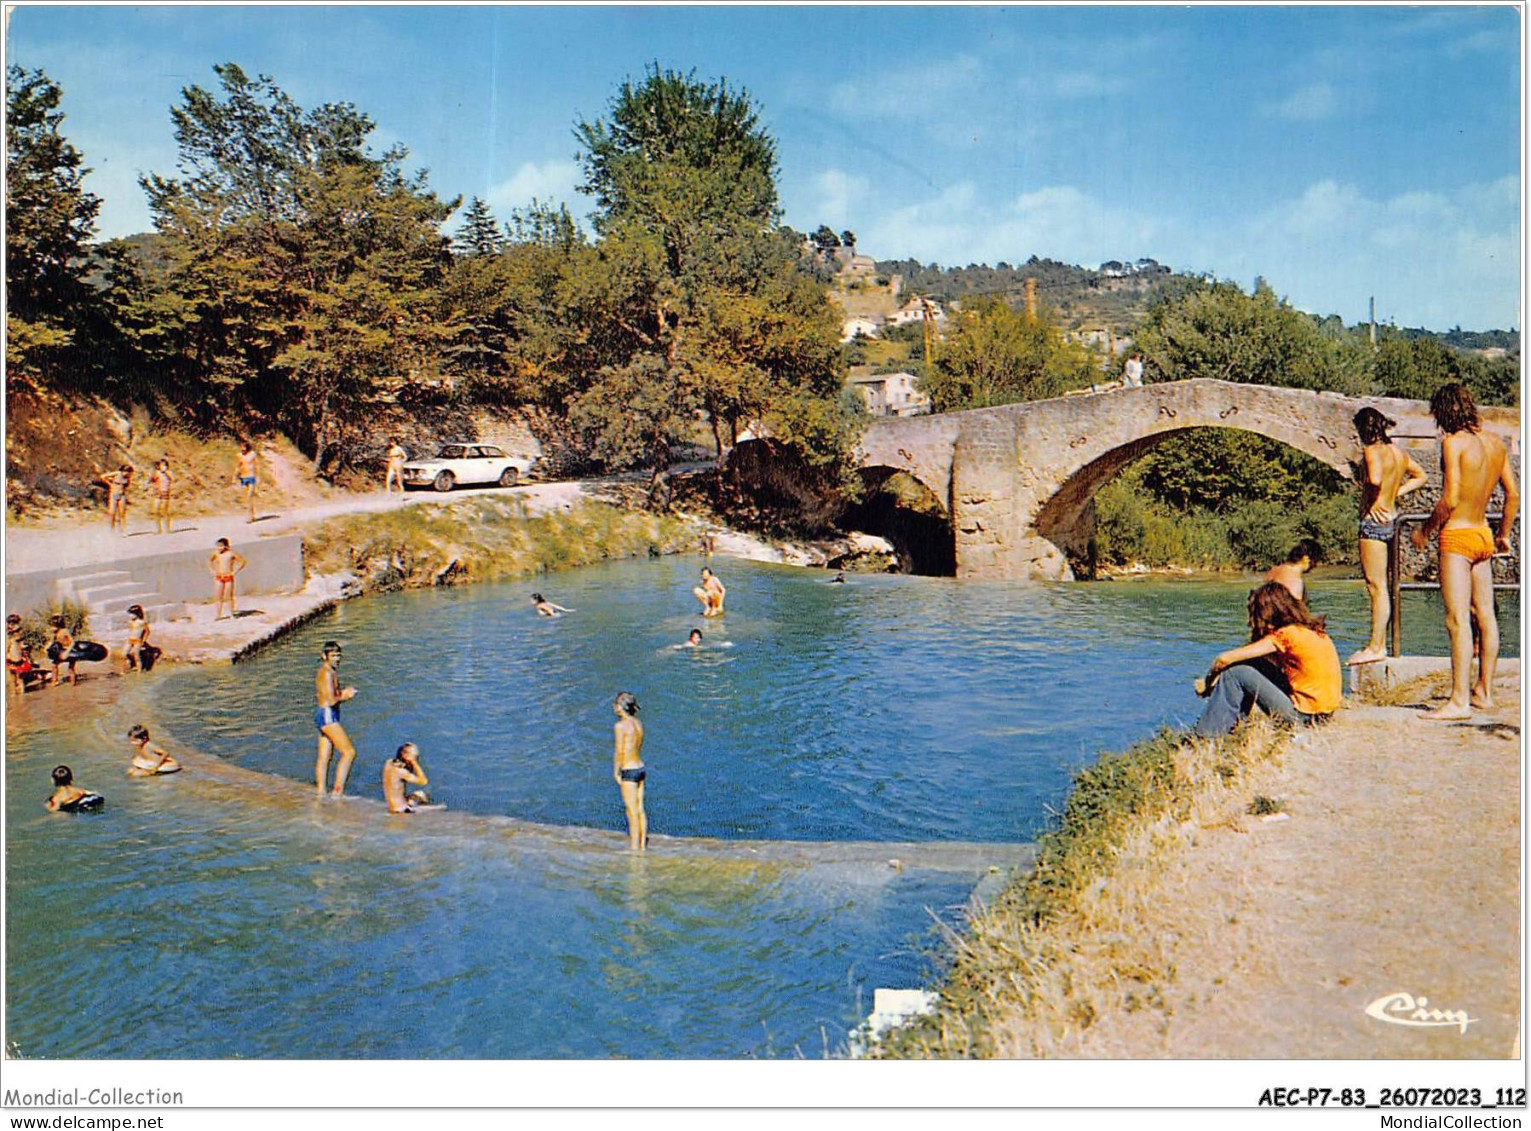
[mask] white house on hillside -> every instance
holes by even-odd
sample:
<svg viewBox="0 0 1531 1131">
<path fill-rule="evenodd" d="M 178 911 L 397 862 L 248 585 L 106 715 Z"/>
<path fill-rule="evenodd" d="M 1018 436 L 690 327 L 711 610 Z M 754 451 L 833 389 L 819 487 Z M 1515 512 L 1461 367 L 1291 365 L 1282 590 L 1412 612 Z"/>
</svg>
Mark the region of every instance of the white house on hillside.
<svg viewBox="0 0 1531 1131">
<path fill-rule="evenodd" d="M 881 322 L 877 319 L 865 316 L 855 316 L 845 320 L 842 325 L 842 342 L 849 342 L 859 335 L 872 338 L 881 328 Z"/>
<path fill-rule="evenodd" d="M 912 416 L 930 412 L 930 398 L 918 390 L 918 377 L 906 372 L 851 377 L 849 383 L 860 391 L 872 416 Z"/>
<path fill-rule="evenodd" d="M 925 303 L 929 302 L 936 322 L 943 325 L 946 321 L 946 316 L 939 303 L 917 297 L 912 298 L 888 318 L 888 326 L 896 326 L 922 321 Z"/>
</svg>

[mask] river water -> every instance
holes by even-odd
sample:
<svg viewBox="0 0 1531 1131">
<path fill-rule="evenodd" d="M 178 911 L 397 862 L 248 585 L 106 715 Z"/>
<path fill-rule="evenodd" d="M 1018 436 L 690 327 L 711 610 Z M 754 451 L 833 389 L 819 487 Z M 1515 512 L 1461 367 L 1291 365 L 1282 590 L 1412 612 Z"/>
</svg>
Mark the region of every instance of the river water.
<svg viewBox="0 0 1531 1131">
<path fill-rule="evenodd" d="M 523 583 L 401 594 L 348 604 L 236 667 L 177 670 L 71 690 L 83 708 L 64 721 L 25 702 L 10 714 L 7 754 L 8 1029 L 20 1055 L 54 1057 L 814 1057 L 839 1050 L 877 987 L 927 984 L 940 970 L 934 919 L 956 923 L 977 877 L 899 849 L 901 865 L 761 842 L 1021 842 L 1036 836 L 1080 765 L 1164 726 L 1192 722 L 1199 704 L 1187 688 L 1215 651 L 1241 641 L 1246 584 L 1222 580 L 1033 586 L 874 575 L 831 586 L 823 573 L 720 560 L 730 612 L 715 622 L 696 616 L 695 558 L 612 563 Z M 344 803 L 313 796 L 312 686 L 318 644 L 333 636 L 347 644 L 341 679 L 360 688 L 343 720 L 361 752 Z M 646 726 L 650 827 L 673 838 L 642 859 L 621 851 L 622 808 L 611 775 L 611 700 L 619 689 L 637 694 Z M 443 812 L 388 819 L 380 806 L 380 764 L 405 739 L 418 743 Z M 137 720 L 187 755 L 187 773 L 148 782 L 125 779 L 127 726 Z M 1345 653 L 1360 644 L 1365 600 L 1356 582 L 1316 582 L 1310 597 Z M 70 818 L 42 811 L 49 769 L 61 760 L 109 800 L 103 814 Z M 1408 594 L 1409 651 L 1443 651 L 1436 599 Z M 554 621 L 535 617 L 527 597 L 534 587 L 576 612 Z M 1503 615 L 1506 654 L 1519 654 L 1514 595 Z M 693 626 L 706 634 L 701 649 L 676 647 Z"/>
</svg>

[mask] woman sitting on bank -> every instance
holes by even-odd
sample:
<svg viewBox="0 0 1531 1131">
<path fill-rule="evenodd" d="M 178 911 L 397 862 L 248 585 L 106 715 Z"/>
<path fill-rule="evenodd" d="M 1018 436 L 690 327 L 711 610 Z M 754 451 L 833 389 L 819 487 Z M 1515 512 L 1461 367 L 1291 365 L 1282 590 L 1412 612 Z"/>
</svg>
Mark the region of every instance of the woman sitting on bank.
<svg viewBox="0 0 1531 1131">
<path fill-rule="evenodd" d="M 1342 696 L 1341 666 L 1333 641 L 1326 635 L 1324 619 L 1315 616 L 1279 582 L 1268 582 L 1251 593 L 1248 604 L 1251 643 L 1216 656 L 1198 692 L 1210 700 L 1195 728 L 1197 735 L 1212 736 L 1227 734 L 1257 705 L 1275 718 L 1291 723 L 1313 724 L 1323 722 L 1339 707 Z"/>
</svg>

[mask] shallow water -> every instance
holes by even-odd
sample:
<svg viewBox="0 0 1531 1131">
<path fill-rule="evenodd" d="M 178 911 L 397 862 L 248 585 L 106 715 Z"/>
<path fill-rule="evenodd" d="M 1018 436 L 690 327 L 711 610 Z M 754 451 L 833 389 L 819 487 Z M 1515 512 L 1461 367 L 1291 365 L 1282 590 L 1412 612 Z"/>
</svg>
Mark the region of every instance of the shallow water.
<svg viewBox="0 0 1531 1131">
<path fill-rule="evenodd" d="M 914 985 L 931 972 L 931 911 L 951 920 L 978 877 L 816 858 L 812 853 L 740 857 L 679 844 L 633 859 L 605 831 L 623 827 L 610 761 L 613 693 L 628 688 L 643 703 L 653 831 L 682 836 L 830 841 L 1017 841 L 1034 837 L 1078 766 L 1163 724 L 1190 722 L 1199 703 L 1186 688 L 1214 651 L 1239 641 L 1245 586 L 1227 581 L 1034 586 L 869 576 L 831 587 L 822 573 L 719 561 L 731 612 L 711 623 L 694 615 L 695 560 L 611 563 L 523 584 L 406 594 L 354 602 L 238 666 L 164 672 L 129 682 L 117 704 L 38 726 L 31 698 L 11 714 L 7 747 L 8 1028 L 22 1055 L 117 1057 L 817 1056 L 838 1049 L 879 985 Z M 361 751 L 346 803 L 313 798 L 312 682 L 318 643 L 332 636 L 348 645 L 341 678 L 361 689 L 343 720 Z M 389 820 L 378 805 L 380 763 L 406 737 L 419 743 L 444 813 Z M 186 773 L 149 782 L 125 779 L 127 725 L 137 720 L 188 753 Z M 49 768 L 62 759 L 109 801 L 103 814 L 71 817 L 43 812 Z M 1365 604 L 1357 584 L 1318 582 L 1312 597 L 1344 652 L 1358 645 Z M 1434 599 L 1410 595 L 1410 651 L 1441 650 Z M 534 617 L 527 598 L 533 587 L 577 612 L 555 621 Z M 674 648 L 694 625 L 707 634 L 702 650 Z M 1514 597 L 1506 610 L 1507 654 L 1517 652 Z M 89 986 L 87 1007 L 52 1008 Z M 100 697 L 90 685 L 44 694 Z"/>
</svg>

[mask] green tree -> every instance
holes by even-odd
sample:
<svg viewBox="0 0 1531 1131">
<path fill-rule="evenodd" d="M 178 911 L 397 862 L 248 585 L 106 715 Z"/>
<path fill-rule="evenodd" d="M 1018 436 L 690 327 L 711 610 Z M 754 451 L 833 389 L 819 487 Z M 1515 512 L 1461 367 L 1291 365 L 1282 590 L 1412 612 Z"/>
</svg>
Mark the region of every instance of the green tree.
<svg viewBox="0 0 1531 1131">
<path fill-rule="evenodd" d="M 680 256 L 689 240 L 710 227 L 733 233 L 775 221 L 777 205 L 775 143 L 761 123 L 757 109 L 746 91 L 729 89 L 726 79 L 709 83 L 652 65 L 639 84 L 627 79 L 609 105 L 607 116 L 591 123 L 582 119 L 574 128 L 585 178 L 580 190 L 594 196 L 598 205 L 597 230 L 604 233 L 630 222 L 662 235 L 670 254 Z"/>
<path fill-rule="evenodd" d="M 101 201 L 82 187 L 87 170 L 80 152 L 62 135 L 62 89 L 40 70 L 28 71 L 11 64 L 7 71 L 6 154 L 6 245 L 7 363 L 12 377 L 57 379 L 67 370 L 77 379 L 88 355 L 69 349 L 82 319 L 94 317 L 95 294 L 85 280 L 93 267 L 89 246 Z"/>
<path fill-rule="evenodd" d="M 440 227 L 458 202 L 438 200 L 421 174 L 405 176 L 401 147 L 376 154 L 367 145 L 373 121 L 347 102 L 305 110 L 265 75 L 252 80 L 234 63 L 214 67 L 222 88 L 219 95 L 191 85 L 171 113 L 180 154 L 180 177 L 151 174 L 142 179 L 165 251 L 167 284 L 156 311 L 181 365 L 204 390 L 208 408 L 229 408 L 233 396 L 286 427 L 322 469 L 337 458 L 344 463 L 354 440 L 367 430 L 376 405 L 440 387 L 442 348 L 456 330 L 437 321 L 435 289 L 451 260 Z"/>
<path fill-rule="evenodd" d="M 743 425 L 760 425 L 811 462 L 842 462 L 849 442 L 804 424 L 814 399 L 838 402 L 836 323 L 825 295 L 798 270 L 798 250 L 790 235 L 776 226 L 775 146 L 747 92 L 655 67 L 638 83 L 624 82 L 601 120 L 576 124 L 585 184 L 600 206 L 593 223 L 601 240 L 586 254 L 574 257 L 562 300 L 578 316 L 563 322 L 566 347 L 552 368 L 566 371 L 574 363 L 601 374 L 595 385 L 577 394 L 574 412 L 598 453 L 652 461 L 656 483 L 675 444 L 687 436 L 700 411 L 710 424 L 719 452 L 719 485 L 723 452 Z M 646 407 L 637 419 L 623 419 L 623 403 L 598 404 L 621 393 Z"/>
<path fill-rule="evenodd" d="M 820 252 L 827 254 L 842 246 L 842 241 L 828 225 L 821 224 L 812 237 L 814 243 Z"/>
<path fill-rule="evenodd" d="M 1253 294 L 1245 294 L 1235 283 L 1189 280 L 1161 292 L 1135 331 L 1135 340 L 1148 362 L 1166 381 L 1203 377 L 1237 382 L 1332 390 L 1360 396 L 1370 392 L 1370 362 L 1365 349 L 1352 341 L 1338 341 L 1325 335 L 1311 317 L 1291 307 L 1261 281 Z"/>
<path fill-rule="evenodd" d="M 487 257 L 497 254 L 504 244 L 505 238 L 489 207 L 481 198 L 474 196 L 466 207 L 456 240 L 456 250 L 463 256 Z"/>
<path fill-rule="evenodd" d="M 922 379 L 922 387 L 931 397 L 934 410 L 940 412 L 1004 404 L 1047 397 L 1089 382 L 1095 371 L 1093 358 L 1084 348 L 1066 341 L 1055 324 L 1011 307 L 996 296 L 966 302 L 934 359 L 933 370 Z"/>
</svg>

